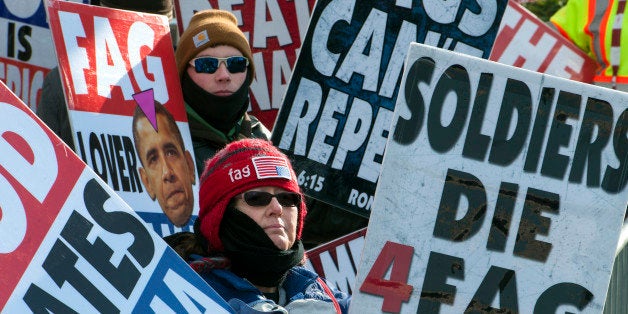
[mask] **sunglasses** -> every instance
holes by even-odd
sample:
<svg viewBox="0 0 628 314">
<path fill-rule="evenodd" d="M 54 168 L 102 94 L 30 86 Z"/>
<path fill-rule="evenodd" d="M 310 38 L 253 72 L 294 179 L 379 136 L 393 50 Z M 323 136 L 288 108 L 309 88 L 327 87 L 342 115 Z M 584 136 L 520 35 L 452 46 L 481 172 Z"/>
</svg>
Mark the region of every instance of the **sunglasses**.
<svg viewBox="0 0 628 314">
<path fill-rule="evenodd" d="M 277 200 L 283 207 L 299 206 L 301 202 L 301 195 L 297 193 L 289 192 L 282 192 L 275 194 L 270 193 L 261 191 L 249 191 L 242 194 L 242 198 L 247 205 L 255 207 L 260 207 L 267 206 L 271 201 L 274 196 Z"/>
<path fill-rule="evenodd" d="M 207 73 L 211 74 L 215 73 L 218 69 L 221 63 L 225 63 L 227 70 L 231 73 L 239 73 L 244 72 L 249 64 L 249 60 L 245 57 L 241 56 L 234 56 L 222 58 L 218 57 L 202 56 L 204 57 L 198 57 L 190 60 L 189 64 L 192 65 L 197 73 Z"/>
</svg>

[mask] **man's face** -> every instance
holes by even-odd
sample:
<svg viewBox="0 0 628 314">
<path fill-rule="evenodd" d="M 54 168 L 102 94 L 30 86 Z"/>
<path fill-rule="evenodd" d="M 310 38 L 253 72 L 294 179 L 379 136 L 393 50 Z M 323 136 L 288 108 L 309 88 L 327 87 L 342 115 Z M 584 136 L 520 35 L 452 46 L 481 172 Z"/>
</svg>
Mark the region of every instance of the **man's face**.
<svg viewBox="0 0 628 314">
<path fill-rule="evenodd" d="M 188 66 L 187 71 L 189 75 L 195 83 L 206 91 L 214 95 L 222 97 L 230 96 L 241 88 L 247 77 L 248 69 L 244 72 L 232 73 L 227 69 L 226 64 L 227 63 L 221 62 L 216 72 L 214 73 L 197 73 L 192 65 Z M 214 47 L 209 47 L 198 53 L 195 57 L 209 56 L 214 57 L 221 57 L 242 56 L 242 53 L 237 49 L 233 47 L 225 45 Z"/>
<path fill-rule="evenodd" d="M 183 151 L 177 139 L 175 131 L 171 129 L 166 119 L 162 114 L 157 114 L 158 133 L 146 118 L 141 118 L 137 123 L 138 138 L 140 142 L 138 150 L 143 166 L 140 170 L 140 177 L 148 193 L 153 200 L 157 198 L 159 204 L 166 215 L 175 226 L 181 226 L 186 224 L 190 217 L 193 209 L 194 201 L 192 186 L 195 182 L 195 172 L 194 165 L 191 155 L 187 150 Z"/>
</svg>

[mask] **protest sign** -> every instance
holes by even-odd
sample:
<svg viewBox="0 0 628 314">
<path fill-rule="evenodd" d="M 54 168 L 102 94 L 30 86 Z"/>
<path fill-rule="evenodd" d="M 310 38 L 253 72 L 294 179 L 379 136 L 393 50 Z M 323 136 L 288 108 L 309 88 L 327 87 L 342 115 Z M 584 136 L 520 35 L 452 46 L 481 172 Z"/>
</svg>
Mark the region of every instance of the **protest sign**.
<svg viewBox="0 0 628 314">
<path fill-rule="evenodd" d="M 38 0 L 24 0 L 20 1 L 0 0 L 0 59 L 0 81 L 4 82 L 31 110 L 35 111 L 41 92 L 44 76 L 57 64 L 55 59 L 49 55 L 54 52 L 50 31 L 48 27 L 44 5 L 44 1 Z"/>
<path fill-rule="evenodd" d="M 88 167 L 10 91 L 6 85 L 0 82 L 1 138 L 2 153 L 0 157 L 0 233 L 4 236 L 0 246 L 0 264 L 4 266 L 0 276 L 0 313 L 46 312 L 84 313 L 93 312 L 197 312 L 228 313 L 226 302 L 210 287 L 154 232 L 146 227 L 137 214 Z"/>
<path fill-rule="evenodd" d="M 421 313 L 461 313 L 467 311 L 529 313 L 553 313 L 558 312 L 601 313 L 603 307 L 628 197 L 626 186 L 628 179 L 628 94 L 604 88 L 529 71 L 416 43 L 411 44 L 393 120 L 394 127 L 387 146 L 358 273 L 351 312 L 377 309 L 383 312 Z"/>
<path fill-rule="evenodd" d="M 48 6 L 51 28 L 59 63 L 77 154 L 148 223 L 162 236 L 183 230 L 191 231 L 193 218 L 198 212 L 198 183 L 190 134 L 175 63 L 168 23 L 166 16 L 51 0 Z"/>
<path fill-rule="evenodd" d="M 304 42 L 273 131 L 272 141 L 291 157 L 302 188 L 310 196 L 367 217 L 372 207 L 373 195 L 380 171 L 382 157 L 388 136 L 405 55 L 410 41 L 422 42 L 482 57 L 488 58 L 507 1 L 482 2 L 470 1 L 454 1 L 445 3 L 441 1 L 338 1 L 323 0 L 317 1 Z"/>
<path fill-rule="evenodd" d="M 307 251 L 307 258 L 306 267 L 315 272 L 319 275 L 335 285 L 336 288 L 349 294 L 353 292 L 357 267 L 364 244 L 364 237 L 366 233 L 366 228 L 362 228 L 335 240 L 314 248 Z"/>
<path fill-rule="evenodd" d="M 183 1 L 175 0 L 175 7 L 177 14 L 177 22 L 180 33 L 187 27 L 194 12 L 207 9 L 221 9 L 233 12 L 239 22 L 239 26 L 249 41 L 253 55 L 255 67 L 255 78 L 251 86 L 251 105 L 248 112 L 258 118 L 268 129 L 272 129 L 289 80 L 292 73 L 292 68 L 296 61 L 299 49 L 307 28 L 310 16 L 315 0 L 277 1 L 279 0 L 263 1 L 250 0 L 235 2 L 229 2 L 214 0 L 189 0 Z"/>
<path fill-rule="evenodd" d="M 511 65 L 534 71 L 592 84 L 597 66 L 596 61 L 591 58 L 578 47 L 514 0 L 510 0 L 506 9 L 489 59 L 504 64 Z"/>
</svg>

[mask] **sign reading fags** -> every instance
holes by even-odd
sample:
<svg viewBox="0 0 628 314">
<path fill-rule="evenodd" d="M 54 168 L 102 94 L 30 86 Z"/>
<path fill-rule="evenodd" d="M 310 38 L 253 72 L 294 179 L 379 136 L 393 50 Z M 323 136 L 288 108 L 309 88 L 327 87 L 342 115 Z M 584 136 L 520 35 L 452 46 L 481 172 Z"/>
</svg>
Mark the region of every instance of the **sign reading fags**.
<svg viewBox="0 0 628 314">
<path fill-rule="evenodd" d="M 516 68 L 415 43 L 410 46 L 393 120 L 394 125 L 384 158 L 352 301 L 351 313 L 379 309 L 383 312 L 424 313 L 501 312 L 518 313 L 602 313 L 620 231 L 628 199 L 628 94 Z"/>
</svg>

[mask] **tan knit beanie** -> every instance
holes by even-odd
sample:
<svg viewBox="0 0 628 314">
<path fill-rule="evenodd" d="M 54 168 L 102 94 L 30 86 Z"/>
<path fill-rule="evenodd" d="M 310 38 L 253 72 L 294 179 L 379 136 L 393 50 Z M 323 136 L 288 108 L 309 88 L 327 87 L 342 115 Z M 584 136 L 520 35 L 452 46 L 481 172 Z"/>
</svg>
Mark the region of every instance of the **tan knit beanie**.
<svg viewBox="0 0 628 314">
<path fill-rule="evenodd" d="M 209 47 L 214 47 L 220 45 L 226 45 L 231 46 L 239 50 L 243 56 L 249 59 L 249 73 L 250 77 L 254 77 L 255 72 L 251 50 L 248 41 L 238 26 L 236 17 L 230 11 L 211 9 L 196 12 L 193 16 L 189 24 L 180 37 L 175 54 L 179 77 L 182 78 L 183 74 L 187 67 L 190 60 L 194 58 L 199 52 Z"/>
</svg>

